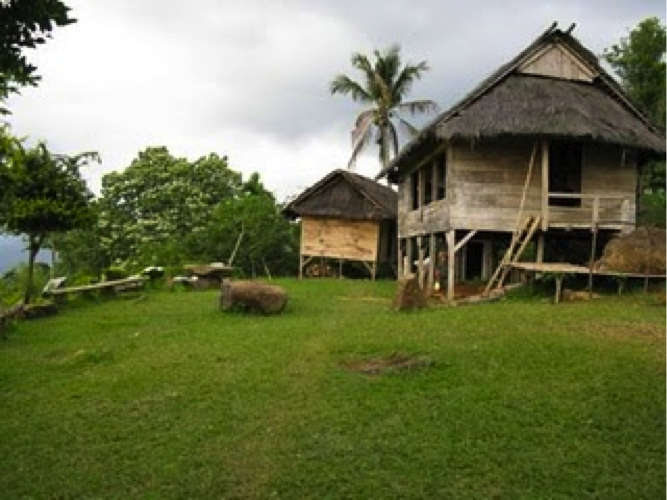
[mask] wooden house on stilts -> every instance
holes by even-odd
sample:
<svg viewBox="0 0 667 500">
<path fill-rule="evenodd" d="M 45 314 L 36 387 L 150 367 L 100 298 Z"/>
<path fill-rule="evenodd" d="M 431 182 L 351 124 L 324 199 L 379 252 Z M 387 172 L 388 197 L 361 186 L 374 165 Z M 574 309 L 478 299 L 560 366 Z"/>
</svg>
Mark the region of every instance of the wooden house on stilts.
<svg viewBox="0 0 667 500">
<path fill-rule="evenodd" d="M 515 58 L 492 74 L 465 98 L 424 128 L 379 175 L 398 185 L 399 276 L 419 272 L 423 284 L 430 287 L 434 281 L 434 266 L 426 264 L 439 254 L 448 256 L 447 297 L 454 298 L 454 280 L 476 278 L 489 281 L 487 290 L 501 283 L 529 242 L 533 243 L 535 263 L 547 263 L 563 257 L 575 259 L 561 250 L 576 240 L 595 251 L 612 235 L 634 228 L 640 168 L 651 158 L 665 158 L 665 137 L 631 102 L 615 80 L 600 65 L 597 57 L 572 37 L 571 28 L 564 32 L 553 25 Z M 589 264 L 587 258 L 574 264 Z"/>
<path fill-rule="evenodd" d="M 396 263 L 396 221 L 397 195 L 394 190 L 373 180 L 345 170 L 335 170 L 306 190 L 284 208 L 283 213 L 291 219 L 301 219 L 301 239 L 299 277 L 314 275 L 320 276 L 328 274 L 324 269 L 337 269 L 339 275 L 344 261 L 360 262 L 366 267 L 372 279 L 376 277 L 379 264 L 386 263 L 392 266 Z"/>
</svg>

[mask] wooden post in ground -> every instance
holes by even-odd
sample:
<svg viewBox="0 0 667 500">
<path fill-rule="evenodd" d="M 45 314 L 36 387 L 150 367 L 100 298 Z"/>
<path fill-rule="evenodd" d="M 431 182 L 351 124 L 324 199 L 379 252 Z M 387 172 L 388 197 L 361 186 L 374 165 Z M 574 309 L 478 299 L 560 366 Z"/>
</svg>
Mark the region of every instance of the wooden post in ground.
<svg viewBox="0 0 667 500">
<path fill-rule="evenodd" d="M 424 290 L 425 281 L 424 264 L 424 245 L 423 236 L 417 236 L 418 252 L 418 279 L 419 287 Z"/>
<path fill-rule="evenodd" d="M 432 293 L 434 286 L 434 279 L 435 269 L 437 261 L 436 250 L 436 238 L 435 234 L 431 233 L 429 239 L 429 258 L 428 281 L 427 279 L 429 293 Z"/>
<path fill-rule="evenodd" d="M 454 300 L 455 294 L 455 230 L 452 229 L 446 232 L 447 249 L 448 259 L 448 275 L 447 300 L 451 301 Z"/>
<path fill-rule="evenodd" d="M 597 234 L 598 232 L 597 223 L 594 223 L 592 227 L 592 237 L 591 252 L 589 262 L 588 288 L 589 292 L 589 298 L 592 298 L 593 294 L 593 272 L 595 263 L 595 259 L 597 242 Z"/>
<path fill-rule="evenodd" d="M 558 304 L 561 300 L 562 294 L 562 284 L 564 276 L 564 275 L 559 273 L 555 275 L 556 289 L 554 303 Z"/>
<path fill-rule="evenodd" d="M 545 236 L 544 232 L 541 232 L 538 236 L 537 240 L 536 257 L 536 262 L 540 263 L 544 263 L 545 243 Z"/>
</svg>

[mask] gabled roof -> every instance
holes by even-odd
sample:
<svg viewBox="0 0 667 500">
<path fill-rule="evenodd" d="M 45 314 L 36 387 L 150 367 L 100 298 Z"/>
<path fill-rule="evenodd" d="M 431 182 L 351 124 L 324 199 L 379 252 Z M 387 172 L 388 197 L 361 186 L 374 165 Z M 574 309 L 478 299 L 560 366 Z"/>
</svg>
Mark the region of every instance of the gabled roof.
<svg viewBox="0 0 667 500">
<path fill-rule="evenodd" d="M 601 67 L 596 56 L 577 41 L 571 34 L 572 27 L 565 32 L 557 29 L 555 22 L 527 48 L 484 80 L 470 93 L 450 109 L 442 113 L 401 150 L 398 156 L 379 174 L 378 178 L 388 175 L 391 180 L 396 180 L 397 175 L 415 165 L 435 144 L 459 139 L 476 140 L 488 138 L 519 136 L 553 137 L 607 143 L 660 155 L 665 154 L 665 138 L 661 131 L 650 122 L 625 94 L 618 83 Z M 541 57 L 550 53 L 554 57 L 565 57 L 573 75 L 560 76 L 536 69 Z"/>
<path fill-rule="evenodd" d="M 380 184 L 373 180 L 352 172 L 339 169 L 331 172 L 315 184 L 304 191 L 283 209 L 283 213 L 290 218 L 306 216 L 335 217 L 366 220 L 395 219 L 397 214 L 397 206 L 398 200 L 396 192 L 391 188 Z"/>
</svg>

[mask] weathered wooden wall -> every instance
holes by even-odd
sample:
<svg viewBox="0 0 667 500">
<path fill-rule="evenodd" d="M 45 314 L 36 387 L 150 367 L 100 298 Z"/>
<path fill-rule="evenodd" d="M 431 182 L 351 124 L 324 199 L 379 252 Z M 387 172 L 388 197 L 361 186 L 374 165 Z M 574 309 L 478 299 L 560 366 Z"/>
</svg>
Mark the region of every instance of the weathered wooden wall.
<svg viewBox="0 0 667 500">
<path fill-rule="evenodd" d="M 534 141 L 505 140 L 474 144 L 463 144 L 455 145 L 451 148 L 449 201 L 450 205 L 450 224 L 456 228 L 487 230 L 512 231 L 515 227 L 534 145 Z M 541 190 L 542 180 L 540 166 L 540 154 L 535 155 L 531 178 L 523 210 L 524 214 L 539 213 L 541 206 Z"/>
<path fill-rule="evenodd" d="M 537 147 L 523 209 L 523 216 L 540 215 L 543 209 L 543 176 L 542 143 L 536 140 L 505 139 L 474 144 L 467 143 L 453 144 L 448 149 L 447 198 L 410 211 L 410 176 L 406 176 L 399 186 L 399 234 L 401 238 L 457 229 L 512 232 L 516 225 L 533 148 Z M 592 144 L 583 146 L 581 208 L 547 206 L 550 224 L 562 227 L 591 227 L 594 199 L 600 196 L 598 219 L 610 229 L 620 229 L 622 222 L 633 223 L 636 203 L 635 188 L 637 164 L 635 157 L 619 148 Z"/>
<path fill-rule="evenodd" d="M 371 261 L 376 261 L 378 256 L 380 221 L 352 220 L 348 219 L 303 217 L 302 221 L 301 256 L 316 256 L 354 260 Z"/>
</svg>

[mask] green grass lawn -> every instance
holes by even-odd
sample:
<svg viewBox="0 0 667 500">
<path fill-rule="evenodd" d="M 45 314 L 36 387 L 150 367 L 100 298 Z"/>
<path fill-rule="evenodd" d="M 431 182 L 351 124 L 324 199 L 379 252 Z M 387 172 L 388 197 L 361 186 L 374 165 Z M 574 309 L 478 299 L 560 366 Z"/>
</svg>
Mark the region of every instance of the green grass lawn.
<svg viewBox="0 0 667 500">
<path fill-rule="evenodd" d="M 210 499 L 259 498 L 310 499 L 494 498 L 665 499 L 665 309 L 648 295 L 607 296 L 592 302 L 553 305 L 545 301 L 506 300 L 502 302 L 401 313 L 389 309 L 395 283 L 334 280 L 278 281 L 288 290 L 291 299 L 283 316 L 267 317 L 218 312 L 216 292 L 154 292 L 142 300 L 118 299 L 68 308 L 58 316 L 15 326 L 0 346 L 0 497 L 8 499 Z M 415 358 L 414 366 L 363 373 L 354 369 L 408 356 Z"/>
</svg>

